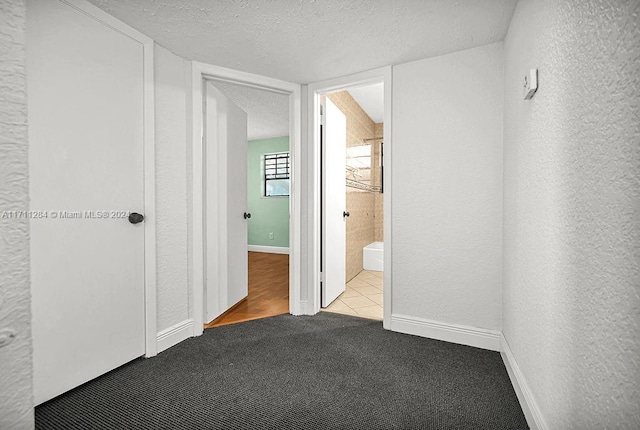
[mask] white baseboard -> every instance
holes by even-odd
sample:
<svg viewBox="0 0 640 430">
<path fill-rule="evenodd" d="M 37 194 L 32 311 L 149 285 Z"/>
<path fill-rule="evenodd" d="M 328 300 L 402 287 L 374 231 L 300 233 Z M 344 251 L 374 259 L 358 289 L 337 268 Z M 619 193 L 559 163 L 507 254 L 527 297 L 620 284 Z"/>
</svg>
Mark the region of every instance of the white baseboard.
<svg viewBox="0 0 640 430">
<path fill-rule="evenodd" d="M 266 246 L 258 245 L 248 245 L 248 251 L 253 252 L 273 253 L 278 254 L 289 254 L 289 248 L 287 247 Z"/>
<path fill-rule="evenodd" d="M 500 350 L 502 358 L 519 401 L 528 424 L 531 430 L 547 430 L 548 428 L 544 421 L 540 410 L 523 375 L 507 342 L 503 334 L 500 337 L 501 348 Z"/>
<path fill-rule="evenodd" d="M 193 336 L 193 319 L 188 319 L 181 322 L 161 331 L 157 335 L 157 349 L 159 353 Z"/>
<path fill-rule="evenodd" d="M 454 343 L 496 351 L 500 351 L 500 332 L 489 330 L 468 326 L 448 324 L 430 320 L 402 315 L 392 314 L 390 329 L 397 332 L 441 340 Z"/>
</svg>

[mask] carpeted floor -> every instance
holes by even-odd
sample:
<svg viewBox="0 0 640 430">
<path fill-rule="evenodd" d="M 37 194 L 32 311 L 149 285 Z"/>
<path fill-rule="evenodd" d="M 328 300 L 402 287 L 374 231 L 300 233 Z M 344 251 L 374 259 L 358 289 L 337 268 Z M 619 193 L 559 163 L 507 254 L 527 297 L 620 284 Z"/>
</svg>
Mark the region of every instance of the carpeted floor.
<svg viewBox="0 0 640 430">
<path fill-rule="evenodd" d="M 505 429 L 516 430 L 528 428 L 499 353 L 386 331 L 382 327 L 381 322 L 330 313 L 321 313 L 312 317 L 280 316 L 206 330 L 202 336 L 187 340 L 151 359 L 138 359 L 36 408 L 36 430 L 87 429 L 230 429 L 352 429 L 356 430 L 395 429 Z"/>
</svg>

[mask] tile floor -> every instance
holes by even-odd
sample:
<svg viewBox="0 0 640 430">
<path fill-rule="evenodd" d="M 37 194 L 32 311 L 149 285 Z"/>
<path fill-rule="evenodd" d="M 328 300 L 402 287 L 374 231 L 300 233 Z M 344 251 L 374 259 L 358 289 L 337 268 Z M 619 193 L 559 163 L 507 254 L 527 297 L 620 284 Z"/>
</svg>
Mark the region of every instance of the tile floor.
<svg viewBox="0 0 640 430">
<path fill-rule="evenodd" d="M 383 319 L 383 310 L 382 306 L 383 300 L 383 272 L 371 271 L 364 270 L 346 284 L 346 290 L 328 307 L 322 310 L 324 311 L 381 320 Z"/>
</svg>

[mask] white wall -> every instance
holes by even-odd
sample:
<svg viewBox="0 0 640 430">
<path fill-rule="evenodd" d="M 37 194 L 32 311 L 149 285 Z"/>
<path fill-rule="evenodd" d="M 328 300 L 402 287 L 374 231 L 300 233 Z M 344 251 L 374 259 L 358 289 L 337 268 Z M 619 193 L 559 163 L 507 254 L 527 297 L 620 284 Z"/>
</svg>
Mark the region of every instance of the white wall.
<svg viewBox="0 0 640 430">
<path fill-rule="evenodd" d="M 32 366 L 29 267 L 29 223 L 26 217 L 18 219 L 3 217 L 4 211 L 24 211 L 28 210 L 27 115 L 25 60 L 25 5 L 23 1 L 0 2 L 0 111 L 0 262 L 0 331 L 9 330 L 15 334 L 14 342 L 0 348 L 0 423 L 1 429 L 33 429 Z"/>
<path fill-rule="evenodd" d="M 548 429 L 640 428 L 640 268 L 640 2 L 632 1 L 578 0 L 565 2 L 533 0 L 520 0 L 505 41 L 504 267 L 503 332 Z M 526 69 L 539 68 L 540 89 L 531 101 L 523 101 L 521 83 Z"/>
<path fill-rule="evenodd" d="M 301 85 L 301 148 L 299 160 L 301 160 L 300 166 L 301 174 L 299 175 L 300 179 L 301 198 L 299 203 L 300 211 L 300 260 L 296 262 L 300 271 L 300 300 L 303 304 L 302 314 L 311 313 L 309 302 L 309 291 L 313 290 L 314 278 L 308 263 L 309 257 L 309 244 L 312 239 L 313 231 L 311 227 L 313 224 L 312 208 L 314 207 L 312 200 L 309 196 L 313 195 L 312 179 L 309 173 L 313 171 L 312 159 L 313 160 L 311 145 L 308 138 L 309 116 L 308 108 L 309 92 L 308 85 Z M 290 246 L 295 245 L 291 241 Z"/>
<path fill-rule="evenodd" d="M 393 68 L 393 113 L 392 210 L 393 270 L 392 314 L 490 330 L 501 330 L 502 186 L 503 52 L 502 42 L 450 54 L 400 65 Z"/>
<path fill-rule="evenodd" d="M 185 72 L 191 69 L 189 63 L 159 45 L 155 45 L 155 112 L 156 156 L 157 268 L 157 304 L 158 332 L 189 319 L 189 311 L 187 223 L 187 145 L 186 93 Z"/>
</svg>

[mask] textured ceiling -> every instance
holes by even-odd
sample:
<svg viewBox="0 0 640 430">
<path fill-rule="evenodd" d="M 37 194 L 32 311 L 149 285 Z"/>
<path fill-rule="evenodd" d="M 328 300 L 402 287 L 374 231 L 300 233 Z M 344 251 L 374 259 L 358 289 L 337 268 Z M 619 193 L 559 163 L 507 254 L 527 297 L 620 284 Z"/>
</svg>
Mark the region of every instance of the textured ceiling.
<svg viewBox="0 0 640 430">
<path fill-rule="evenodd" d="M 247 122 L 248 140 L 262 139 L 289 135 L 289 100 L 288 96 L 260 90 L 226 83 L 214 82 L 214 86 L 218 89 L 243 110 L 247 113 Z"/>
<path fill-rule="evenodd" d="M 94 4 L 152 38 L 158 43 L 184 58 L 299 83 L 309 83 L 393 64 L 439 55 L 503 40 L 517 0 L 289 0 L 243 0 L 223 1 L 201 0 L 89 0 Z"/>
</svg>

